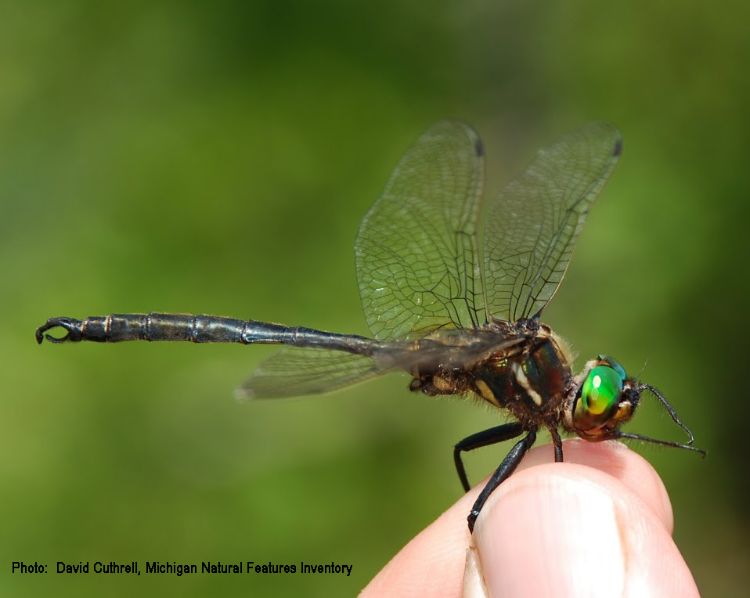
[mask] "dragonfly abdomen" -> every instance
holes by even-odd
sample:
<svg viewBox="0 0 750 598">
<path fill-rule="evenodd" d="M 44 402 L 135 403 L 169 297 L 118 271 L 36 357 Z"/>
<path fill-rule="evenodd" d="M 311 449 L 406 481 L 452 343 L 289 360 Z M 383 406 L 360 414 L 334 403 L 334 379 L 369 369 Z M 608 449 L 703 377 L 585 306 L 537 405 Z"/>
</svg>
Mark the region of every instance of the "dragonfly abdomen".
<svg viewBox="0 0 750 598">
<path fill-rule="evenodd" d="M 118 342 L 135 340 L 156 341 L 183 341 L 199 343 L 208 342 L 242 342 L 244 322 L 235 319 L 200 315 L 180 314 L 148 313 L 150 314 L 115 314 L 88 317 L 80 322 L 80 340 L 99 342 Z M 72 337 L 67 340 L 78 340 Z"/>
<path fill-rule="evenodd" d="M 36 338 L 39 343 L 45 338 L 53 342 L 77 342 L 82 341 L 105 342 L 139 341 L 184 341 L 198 343 L 214 342 L 252 344 L 281 344 L 302 347 L 317 347 L 370 356 L 383 345 L 377 341 L 356 335 L 344 335 L 300 327 L 290 327 L 278 324 L 216 316 L 183 314 L 150 313 L 146 314 L 111 314 L 104 316 L 93 316 L 80 320 L 66 317 L 52 318 L 36 330 Z M 57 327 L 63 328 L 67 333 L 61 337 L 56 337 L 44 332 Z"/>
</svg>

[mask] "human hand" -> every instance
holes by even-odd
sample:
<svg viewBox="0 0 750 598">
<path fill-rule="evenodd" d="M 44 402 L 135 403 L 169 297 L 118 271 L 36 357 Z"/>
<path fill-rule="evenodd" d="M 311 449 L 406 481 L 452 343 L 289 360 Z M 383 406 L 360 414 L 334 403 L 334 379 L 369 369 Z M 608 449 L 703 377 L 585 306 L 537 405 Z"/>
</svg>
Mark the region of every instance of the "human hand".
<svg viewBox="0 0 750 598">
<path fill-rule="evenodd" d="M 691 598 L 700 595 L 690 572 L 672 539 L 673 513 L 664 485 L 648 462 L 618 442 L 591 443 L 579 439 L 564 442 L 565 463 L 553 463 L 551 446 L 536 447 L 526 455 L 515 473 L 492 493 L 478 518 L 473 536 L 469 535 L 465 518 L 485 481 L 477 485 L 411 541 L 378 574 L 363 591 L 363 596 L 436 596 L 573 597 L 594 596 Z"/>
</svg>

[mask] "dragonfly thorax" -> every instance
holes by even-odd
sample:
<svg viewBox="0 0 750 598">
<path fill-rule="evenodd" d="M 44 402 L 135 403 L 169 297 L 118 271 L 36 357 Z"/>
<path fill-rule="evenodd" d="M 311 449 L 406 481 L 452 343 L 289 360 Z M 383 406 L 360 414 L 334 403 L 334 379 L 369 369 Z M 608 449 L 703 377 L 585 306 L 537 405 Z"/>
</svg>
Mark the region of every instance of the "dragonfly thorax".
<svg viewBox="0 0 750 598">
<path fill-rule="evenodd" d="M 484 400 L 495 406 L 508 409 L 519 421 L 529 428 L 546 427 L 555 427 L 559 426 L 566 391 L 572 381 L 566 345 L 543 324 L 534 337 L 528 340 L 521 353 L 508 355 L 501 351 L 494 355 L 476 370 L 473 382 L 475 392 Z"/>
<path fill-rule="evenodd" d="M 532 327 L 526 319 L 515 323 L 496 321 L 481 329 L 470 331 L 441 331 L 420 341 L 419 354 L 432 356 L 422 359 L 409 371 L 414 376 L 409 389 L 431 395 L 474 394 L 495 407 L 506 409 L 528 429 L 543 427 L 554 428 L 564 426 L 563 415 L 570 389 L 575 384 L 570 367 L 572 359 L 567 344 L 547 326 L 535 320 Z"/>
</svg>

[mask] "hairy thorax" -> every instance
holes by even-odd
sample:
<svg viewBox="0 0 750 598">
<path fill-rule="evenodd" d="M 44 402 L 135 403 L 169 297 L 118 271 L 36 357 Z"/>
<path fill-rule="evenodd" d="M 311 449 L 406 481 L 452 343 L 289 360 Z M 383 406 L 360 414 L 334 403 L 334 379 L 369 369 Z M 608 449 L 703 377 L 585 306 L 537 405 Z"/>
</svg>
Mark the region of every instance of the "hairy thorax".
<svg viewBox="0 0 750 598">
<path fill-rule="evenodd" d="M 559 419 L 568 385 L 571 379 L 571 357 L 566 343 L 543 324 L 529 328 L 526 322 L 512 324 L 497 322 L 480 331 L 457 331 L 445 332 L 418 342 L 434 345 L 432 360 L 424 360 L 412 368 L 413 379 L 409 388 L 429 395 L 474 394 L 495 407 L 506 409 L 527 428 L 555 425 Z"/>
</svg>

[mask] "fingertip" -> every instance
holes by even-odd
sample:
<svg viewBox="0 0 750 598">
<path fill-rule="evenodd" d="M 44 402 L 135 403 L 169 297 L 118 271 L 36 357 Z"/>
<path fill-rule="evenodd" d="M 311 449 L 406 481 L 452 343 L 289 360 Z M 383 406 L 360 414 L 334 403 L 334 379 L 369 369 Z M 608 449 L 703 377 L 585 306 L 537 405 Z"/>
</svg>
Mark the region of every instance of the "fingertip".
<svg viewBox="0 0 750 598">
<path fill-rule="evenodd" d="M 651 509 L 671 535 L 673 529 L 673 513 L 671 503 L 663 482 L 653 466 L 644 458 L 620 442 L 610 441 L 594 443 L 578 439 L 571 439 L 563 443 L 565 462 L 557 465 L 564 467 L 570 464 L 582 465 L 602 472 L 617 480 L 634 493 Z M 534 448 L 525 458 L 518 470 L 524 470 L 545 463 L 552 463 L 554 454 L 548 445 Z"/>
<path fill-rule="evenodd" d="M 622 595 L 625 577 L 623 552 L 617 526 L 614 505 L 608 494 L 596 484 L 587 482 L 582 476 L 560 471 L 560 466 L 541 465 L 519 473 L 497 490 L 485 506 L 476 526 L 474 535 L 480 557 L 484 578 L 490 595 L 563 596 L 590 595 L 605 583 L 612 595 Z M 588 563 L 597 563 L 590 571 Z"/>
<path fill-rule="evenodd" d="M 479 557 L 481 575 L 490 595 L 559 596 L 604 595 L 634 596 L 653 595 L 697 595 L 694 582 L 666 527 L 650 506 L 620 480 L 603 471 L 579 464 L 542 464 L 517 473 L 493 493 L 478 519 L 474 537 Z M 672 588 L 667 593 L 656 588 Z"/>
<path fill-rule="evenodd" d="M 671 538 L 672 511 L 664 485 L 648 462 L 618 442 L 593 443 L 571 439 L 564 443 L 565 463 L 554 463 L 551 446 L 536 447 L 525 456 L 517 471 L 491 495 L 480 516 L 473 536 L 467 532 L 466 517 L 483 483 L 469 492 L 404 547 L 371 582 L 362 595 L 422 595 L 441 596 L 468 595 L 581 596 L 590 588 L 590 595 L 616 595 L 619 586 L 622 596 L 698 596 L 692 577 Z"/>
</svg>

